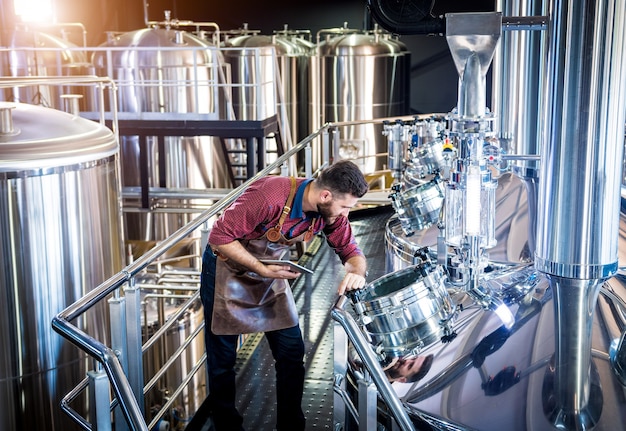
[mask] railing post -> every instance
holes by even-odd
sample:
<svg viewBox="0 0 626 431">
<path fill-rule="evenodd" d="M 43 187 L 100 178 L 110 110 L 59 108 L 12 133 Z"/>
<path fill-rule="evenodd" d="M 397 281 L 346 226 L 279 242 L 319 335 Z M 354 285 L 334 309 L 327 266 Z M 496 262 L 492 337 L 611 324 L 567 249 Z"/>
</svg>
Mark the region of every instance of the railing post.
<svg viewBox="0 0 626 431">
<path fill-rule="evenodd" d="M 339 160 L 340 153 L 341 139 L 341 135 L 339 130 L 337 127 L 333 127 L 330 131 L 330 135 L 331 147 L 332 152 L 329 157 L 329 161 L 332 159 L 333 162 Z"/>
<path fill-rule="evenodd" d="M 111 319 L 110 325 L 111 335 L 111 348 L 116 354 L 125 372 L 128 373 L 127 349 L 126 322 L 126 303 L 125 298 L 116 294 L 115 297 L 108 300 Z M 116 426 L 116 431 L 127 431 L 129 428 L 119 405 L 114 409 L 114 419 Z"/>
<path fill-rule="evenodd" d="M 359 379 L 358 384 L 359 401 L 358 405 L 359 417 L 359 431 L 377 431 L 377 410 L 378 392 L 374 383 L 364 379 Z"/>
<path fill-rule="evenodd" d="M 322 162 L 319 164 L 322 165 L 330 160 L 330 142 L 329 129 L 325 128 L 322 134 Z"/>
<path fill-rule="evenodd" d="M 348 338 L 346 333 L 338 322 L 333 322 L 333 365 L 334 381 L 337 386 L 339 391 L 345 393 L 346 389 L 345 376 L 347 372 L 348 354 Z M 334 407 L 333 412 L 334 422 L 337 426 L 345 423 L 347 418 L 346 413 L 346 407 L 340 394 L 334 390 Z"/>
<path fill-rule="evenodd" d="M 304 150 L 305 154 L 305 177 L 307 178 L 311 178 L 312 176 L 312 150 L 310 142 L 305 148 Z"/>
<path fill-rule="evenodd" d="M 143 368 L 142 345 L 141 320 L 141 290 L 135 286 L 135 278 L 131 277 L 125 290 L 127 325 L 127 357 L 128 369 L 127 374 L 129 383 L 140 408 L 145 417 L 144 395 L 143 390 L 144 385 Z"/>
<path fill-rule="evenodd" d="M 110 415 L 110 388 L 107 374 L 103 371 L 100 364 L 96 362 L 97 371 L 92 370 L 87 372 L 88 379 L 89 403 L 89 412 L 93 431 L 109 431 L 112 429 Z M 127 423 L 123 419 L 122 423 Z"/>
</svg>

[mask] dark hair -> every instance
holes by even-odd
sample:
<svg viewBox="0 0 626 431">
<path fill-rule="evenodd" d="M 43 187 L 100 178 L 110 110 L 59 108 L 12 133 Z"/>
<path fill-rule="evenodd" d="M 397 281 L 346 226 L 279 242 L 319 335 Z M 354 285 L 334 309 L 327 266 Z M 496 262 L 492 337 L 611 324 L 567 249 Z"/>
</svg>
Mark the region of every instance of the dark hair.
<svg viewBox="0 0 626 431">
<path fill-rule="evenodd" d="M 348 194 L 360 198 L 368 191 L 368 185 L 363 174 L 360 170 L 357 165 L 350 161 L 346 160 L 340 160 L 321 171 L 320 175 L 316 178 L 315 182 L 317 183 L 318 187 L 327 189 L 334 193 L 343 195 Z"/>
<path fill-rule="evenodd" d="M 430 369 L 432 365 L 433 359 L 433 355 L 429 354 L 424 360 L 418 372 L 408 375 L 404 376 L 398 371 L 398 367 L 401 362 L 399 362 L 395 365 L 385 371 L 388 377 L 389 378 L 394 380 L 402 377 L 406 377 L 406 382 L 412 383 L 423 379 Z"/>
</svg>

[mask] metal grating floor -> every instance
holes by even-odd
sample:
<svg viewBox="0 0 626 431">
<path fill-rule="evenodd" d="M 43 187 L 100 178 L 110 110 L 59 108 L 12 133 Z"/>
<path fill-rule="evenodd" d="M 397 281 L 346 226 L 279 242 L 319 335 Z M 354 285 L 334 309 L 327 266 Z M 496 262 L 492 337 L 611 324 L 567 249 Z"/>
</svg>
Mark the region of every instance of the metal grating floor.
<svg viewBox="0 0 626 431">
<path fill-rule="evenodd" d="M 296 280 L 292 287 L 300 316 L 300 323 L 305 343 L 305 381 L 302 405 L 307 422 L 307 430 L 333 430 L 333 338 L 330 311 L 337 298 L 336 289 L 344 273 L 340 260 L 326 244 L 322 237 L 316 237 L 310 245 L 299 263 L 315 270 L 314 274 L 307 274 Z M 268 345 L 262 334 L 255 334 L 245 341 L 238 354 L 237 371 L 237 406 L 244 417 L 244 429 L 251 431 L 270 431 L 274 429 L 276 412 L 275 401 L 274 362 Z M 385 274 L 385 244 L 384 236 L 387 219 L 394 213 L 390 206 L 354 211 L 350 216 L 356 238 L 368 260 L 368 283 Z M 208 421 L 199 428 L 205 431 L 211 429 Z"/>
</svg>

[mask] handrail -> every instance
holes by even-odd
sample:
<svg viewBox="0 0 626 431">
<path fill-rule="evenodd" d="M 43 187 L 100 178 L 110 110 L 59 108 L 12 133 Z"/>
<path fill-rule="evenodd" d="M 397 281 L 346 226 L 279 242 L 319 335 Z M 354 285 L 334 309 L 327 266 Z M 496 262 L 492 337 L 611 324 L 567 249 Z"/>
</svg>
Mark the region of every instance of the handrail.
<svg viewBox="0 0 626 431">
<path fill-rule="evenodd" d="M 134 277 L 146 269 L 173 247 L 229 205 L 250 185 L 262 177 L 274 172 L 290 158 L 302 151 L 310 148 L 313 142 L 327 134 L 332 135 L 333 131 L 340 127 L 384 121 L 385 119 L 365 120 L 327 123 L 280 156 L 273 162 L 235 189 L 228 193 L 207 209 L 203 211 L 193 220 L 173 233 L 119 272 L 105 281 L 59 313 L 52 320 L 52 329 L 100 363 L 109 380 L 116 398 L 118 407 L 119 406 L 131 430 L 147 430 L 145 420 L 138 400 L 118 358 L 113 350 L 84 332 L 71 322 L 112 294 L 118 295 L 117 290 L 127 283 L 134 285 Z M 76 412 L 65 410 L 78 422 L 83 424 L 87 423 Z M 418 118 L 431 118 L 433 114 L 393 118 L 410 120 Z M 308 172 L 310 172 L 310 152 L 305 151 Z M 399 411 L 400 422 L 404 421 L 401 415 L 406 412 Z M 329 162 L 324 160 L 322 166 Z M 222 194 L 228 190 L 221 190 Z M 62 408 L 66 407 L 62 401 Z M 143 351 L 149 346 L 150 341 Z M 318 174 L 319 170 L 312 175 Z M 400 405 L 399 410 L 403 410 Z"/>
<path fill-rule="evenodd" d="M 62 336 L 102 364 L 103 368 L 107 375 L 117 398 L 123 414 L 132 430 L 148 430 L 142 411 L 134 395 L 130 384 L 114 351 L 110 348 L 83 331 L 71 322 L 90 309 L 99 302 L 131 280 L 137 274 L 145 269 L 154 261 L 233 202 L 246 188 L 260 178 L 269 174 L 278 168 L 291 157 L 310 145 L 311 142 L 328 129 L 327 125 L 308 136 L 295 146 L 280 156 L 272 163 L 225 196 L 189 223 L 178 230 L 136 260 L 89 292 L 83 297 L 60 312 L 52 319 L 52 328 Z"/>
<path fill-rule="evenodd" d="M 355 320 L 345 309 L 346 304 L 348 300 L 343 294 L 337 300 L 331 311 L 331 317 L 342 326 L 354 346 L 355 350 L 368 370 L 383 399 L 391 411 L 400 428 L 404 431 L 414 431 L 415 429 L 403 405 L 385 375 L 370 346 L 364 338 Z"/>
</svg>

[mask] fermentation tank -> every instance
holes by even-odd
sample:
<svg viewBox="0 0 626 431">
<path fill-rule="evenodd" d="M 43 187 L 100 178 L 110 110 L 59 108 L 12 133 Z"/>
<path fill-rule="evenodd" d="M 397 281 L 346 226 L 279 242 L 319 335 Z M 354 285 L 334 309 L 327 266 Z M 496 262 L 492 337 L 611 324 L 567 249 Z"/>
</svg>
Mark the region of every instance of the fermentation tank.
<svg viewBox="0 0 626 431">
<path fill-rule="evenodd" d="M 84 379 L 90 363 L 86 355 L 54 333 L 51 327 L 52 318 L 63 309 L 86 295 L 88 288 L 99 285 L 122 268 L 123 247 L 121 211 L 119 203 L 119 148 L 117 139 L 109 129 L 97 123 L 56 110 L 33 105 L 2 102 L 0 109 L 0 258 L 3 268 L 0 272 L 0 346 L 0 402 L 3 407 L 0 423 L 1 430 L 73 430 L 72 421 L 59 409 L 61 399 L 78 382 Z M 99 339 L 104 339 L 108 325 L 106 309 L 96 307 L 78 323 L 85 332 Z M 73 407 L 84 415 L 87 400 L 79 397 Z"/>
<path fill-rule="evenodd" d="M 118 84 L 118 108 L 120 119 L 156 119 L 164 121 L 186 118 L 184 114 L 201 115 L 203 119 L 218 120 L 223 113 L 221 109 L 223 83 L 220 79 L 222 63 L 221 56 L 216 47 L 190 33 L 165 26 L 165 28 L 146 28 L 113 37 L 94 52 L 93 63 L 98 71 L 98 76 L 110 76 Z M 164 154 L 157 155 L 158 146 L 156 137 L 149 135 L 146 139 L 148 151 L 148 165 L 151 187 L 159 186 L 158 157 L 163 157 L 165 161 L 166 187 L 199 189 L 231 187 L 221 145 L 216 139 L 208 136 L 196 137 L 169 136 L 164 138 Z M 142 211 L 125 215 L 126 237 L 130 242 L 142 244 L 162 240 L 191 219 L 190 214 L 171 212 Z M 125 187 L 140 186 L 140 137 L 128 134 L 121 138 L 122 181 Z M 193 206 L 195 201 L 170 203 L 174 207 Z M 154 207 L 168 206 L 167 200 L 150 203 Z"/>
<path fill-rule="evenodd" d="M 294 46 L 293 51 L 287 58 L 292 63 L 291 57 L 295 56 L 296 68 L 283 66 L 285 60 L 281 59 L 279 63 L 281 70 L 284 103 L 287 108 L 287 115 L 291 129 L 291 134 L 294 143 L 300 141 L 313 132 L 310 126 L 310 119 L 307 111 L 310 83 L 310 58 L 315 46 L 311 39 L 310 31 L 290 29 L 285 25 L 284 29 L 273 31 L 276 37 Z"/>
<path fill-rule="evenodd" d="M 235 118 L 239 120 L 260 120 L 276 115 L 279 120 L 279 130 L 281 141 L 287 149 L 310 133 L 308 129 L 308 118 L 303 108 L 308 92 L 308 63 L 312 44 L 302 35 L 307 33 L 285 29 L 272 35 L 263 35 L 257 30 L 249 30 L 245 23 L 243 28 L 231 31 L 229 36 L 224 40 L 223 49 L 225 60 L 230 66 L 232 82 L 232 97 Z M 265 164 L 273 163 L 278 152 L 277 139 L 267 141 Z"/>
<path fill-rule="evenodd" d="M 318 34 L 318 42 L 312 58 L 311 71 L 312 94 L 310 104 L 312 130 L 316 130 L 326 123 L 377 119 L 409 114 L 410 76 L 410 53 L 402 42 L 387 32 L 376 28 L 371 31 L 358 31 L 347 28 L 322 30 Z M 339 152 L 334 157 L 354 159 L 364 173 L 368 174 L 386 168 L 386 156 L 375 156 L 387 152 L 386 142 L 382 134 L 382 124 L 364 124 L 342 127 L 339 147 L 334 150 Z M 324 40 L 319 40 L 321 35 L 325 35 Z"/>
<path fill-rule="evenodd" d="M 452 333 L 418 353 L 435 357 L 423 381 L 390 385 L 372 353 L 382 349 L 378 344 L 367 351 L 367 332 L 349 324 L 336 306 L 334 315 L 351 337 L 386 403 L 382 409 L 359 405 L 359 411 L 379 412 L 387 408 L 402 430 L 422 429 L 539 430 L 622 430 L 626 419 L 624 392 L 626 294 L 623 267 L 625 229 L 624 196 L 620 196 L 626 90 L 624 0 L 499 2 L 505 12 L 522 15 L 506 19 L 517 30 L 546 31 L 542 37 L 510 36 L 504 48 L 504 62 L 513 62 L 521 53 L 532 56 L 493 71 L 514 80 L 498 84 L 499 110 L 511 115 L 501 119 L 500 141 L 508 140 L 519 154 L 503 155 L 493 138 L 493 115 L 486 106 L 485 75 L 502 30 L 507 30 L 501 12 L 446 14 L 446 36 L 459 76 L 458 106 L 448 115 L 450 136 L 454 139 L 458 156 L 447 179 L 464 195 L 464 200 L 444 200 L 445 211 L 441 229 L 462 231 L 462 241 L 437 235 L 423 235 L 415 244 L 437 244 L 436 266 L 445 268 L 447 288 L 458 308 L 452 323 Z M 422 250 L 406 248 L 404 256 L 415 257 L 424 275 L 434 263 Z M 498 178 L 497 189 L 492 189 L 492 173 L 501 173 L 506 160 L 522 161 Z M 371 319 L 385 313 L 384 309 L 375 316 L 361 314 L 361 326 L 367 329 Z M 483 196 L 487 188 L 495 193 L 495 209 Z M 508 178 L 511 199 L 502 200 L 504 179 Z M 482 225 L 487 216 L 498 223 L 493 230 Z M 546 11 L 547 16 L 523 16 Z M 399 244 L 398 235 L 387 243 Z M 398 345 L 382 345 L 386 351 Z M 539 185 L 529 188 L 528 180 Z M 537 131 L 537 118 L 543 130 Z"/>
<path fill-rule="evenodd" d="M 305 37 L 307 32 L 285 29 L 272 35 L 263 35 L 255 30 L 249 30 L 245 24 L 244 28 L 233 32 L 234 36 L 226 39 L 223 44 L 225 61 L 230 64 L 233 88 L 233 105 L 236 118 L 246 120 L 262 119 L 277 114 L 282 121 L 284 133 L 289 132 L 290 142 L 298 142 L 310 133 L 307 126 L 305 113 L 308 90 L 308 78 L 309 57 L 314 45 Z"/>
</svg>

